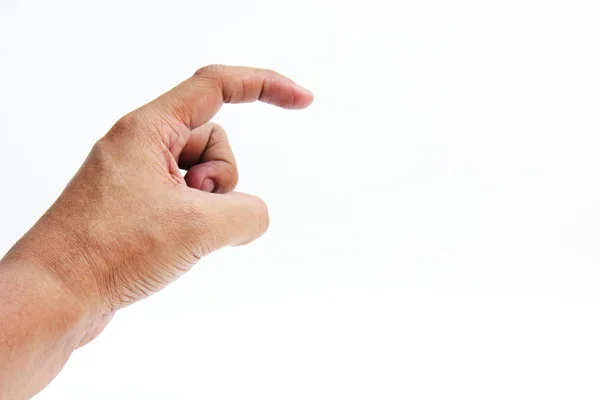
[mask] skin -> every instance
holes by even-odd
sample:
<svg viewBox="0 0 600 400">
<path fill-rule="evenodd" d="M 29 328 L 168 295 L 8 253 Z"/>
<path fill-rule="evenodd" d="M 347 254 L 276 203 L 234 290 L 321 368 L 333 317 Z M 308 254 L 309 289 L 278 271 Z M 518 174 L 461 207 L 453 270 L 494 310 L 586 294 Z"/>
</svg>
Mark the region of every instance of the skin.
<svg viewBox="0 0 600 400">
<path fill-rule="evenodd" d="M 225 246 L 247 244 L 262 235 L 269 226 L 267 207 L 258 197 L 233 192 L 238 180 L 237 167 L 224 130 L 210 121 L 224 103 L 264 102 L 288 109 L 306 108 L 313 100 L 312 93 L 276 72 L 242 67 L 210 66 L 199 70 L 191 77 L 162 96 L 121 118 L 106 135 L 95 144 L 87 159 L 59 198 L 35 225 L 6 255 L 0 262 L 0 400 L 29 398 L 44 388 L 60 371 L 74 350 L 88 343 L 100 333 L 118 310 L 157 292 L 184 274 L 204 256 Z M 184 177 L 179 168 L 187 171 Z"/>
</svg>

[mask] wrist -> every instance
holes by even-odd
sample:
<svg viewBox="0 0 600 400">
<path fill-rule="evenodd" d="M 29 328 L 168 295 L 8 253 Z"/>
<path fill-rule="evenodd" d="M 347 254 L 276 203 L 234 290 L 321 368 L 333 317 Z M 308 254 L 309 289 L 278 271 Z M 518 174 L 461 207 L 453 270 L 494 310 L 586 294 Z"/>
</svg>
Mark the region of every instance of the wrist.
<svg viewBox="0 0 600 400">
<path fill-rule="evenodd" d="M 40 311 L 46 310 L 45 306 L 51 306 L 52 311 L 60 311 L 65 323 L 70 326 L 76 326 L 78 321 L 83 321 L 89 315 L 93 314 L 67 290 L 61 282 L 34 261 L 20 258 L 5 257 L 0 263 L 0 285 L 4 289 L 2 300 L 7 304 L 26 303 L 32 307 L 40 307 Z"/>
<path fill-rule="evenodd" d="M 94 297 L 80 295 L 80 290 L 74 290 L 72 284 L 68 284 L 55 273 L 50 266 L 41 264 L 39 260 L 32 258 L 15 257 L 9 253 L 0 263 L 0 292 L 4 292 L 4 296 L 0 296 L 0 302 L 4 302 L 9 305 L 13 303 L 26 303 L 27 307 L 35 314 L 40 321 L 49 318 L 53 321 L 53 331 L 62 337 L 61 342 L 73 350 L 86 344 L 97 336 L 111 319 L 114 313 L 104 308 L 101 302 L 91 301 Z"/>
<path fill-rule="evenodd" d="M 38 279 L 53 287 L 55 294 L 60 296 L 62 302 L 67 303 L 81 312 L 83 317 L 93 318 L 106 313 L 106 306 L 98 280 L 94 273 L 91 256 L 85 253 L 84 243 L 62 225 L 57 223 L 45 216 L 5 255 L 1 262 L 6 265 L 26 270 L 38 277 Z"/>
<path fill-rule="evenodd" d="M 91 256 L 87 254 L 76 239 L 60 226 L 47 226 L 48 221 L 41 220 L 16 244 L 0 262 L 0 271 L 4 271 L 5 278 L 9 278 L 16 291 L 33 293 L 40 311 L 46 310 L 62 321 L 62 325 L 56 327 L 63 335 L 67 335 L 69 344 L 76 348 L 86 344 L 97 336 L 111 319 L 114 313 L 103 296 L 99 281 L 95 275 Z"/>
<path fill-rule="evenodd" d="M 95 309 L 87 306 L 83 303 L 58 279 L 35 261 L 31 259 L 15 258 L 10 257 L 0 261 L 0 286 L 3 290 L 2 301 L 9 305 L 25 304 L 30 311 L 34 311 L 36 316 L 44 320 L 46 315 L 56 316 L 55 330 L 64 333 L 82 330 L 83 326 L 98 313 Z"/>
<path fill-rule="evenodd" d="M 0 264 L 0 398 L 29 398 L 43 387 L 58 373 L 73 351 L 85 343 L 89 332 L 96 318 L 93 311 L 83 305 L 50 274 L 33 263 L 25 260 L 5 259 Z"/>
</svg>

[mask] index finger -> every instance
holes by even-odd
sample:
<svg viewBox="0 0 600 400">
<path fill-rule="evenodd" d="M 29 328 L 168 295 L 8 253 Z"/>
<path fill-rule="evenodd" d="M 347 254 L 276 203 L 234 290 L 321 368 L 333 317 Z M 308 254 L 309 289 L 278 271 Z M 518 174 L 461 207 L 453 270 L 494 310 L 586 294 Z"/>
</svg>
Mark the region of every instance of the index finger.
<svg viewBox="0 0 600 400">
<path fill-rule="evenodd" d="M 309 106 L 313 100 L 313 94 L 288 78 L 276 72 L 269 70 L 244 67 L 213 65 L 198 70 L 193 76 L 147 105 L 163 116 L 184 124 L 190 131 L 205 124 L 215 115 L 224 103 L 242 103 L 260 101 L 288 109 L 300 109 Z"/>
</svg>

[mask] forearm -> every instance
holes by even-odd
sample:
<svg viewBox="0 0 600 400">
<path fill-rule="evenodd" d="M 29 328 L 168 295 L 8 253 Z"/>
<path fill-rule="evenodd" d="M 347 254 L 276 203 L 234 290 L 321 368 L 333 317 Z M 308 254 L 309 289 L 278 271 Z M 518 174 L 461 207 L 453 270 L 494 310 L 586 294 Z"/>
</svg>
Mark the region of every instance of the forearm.
<svg viewBox="0 0 600 400">
<path fill-rule="evenodd" d="M 29 398 L 46 386 L 60 371 L 71 354 L 84 341 L 93 316 L 69 294 L 68 290 L 42 268 L 24 260 L 0 261 L 0 400 Z"/>
</svg>

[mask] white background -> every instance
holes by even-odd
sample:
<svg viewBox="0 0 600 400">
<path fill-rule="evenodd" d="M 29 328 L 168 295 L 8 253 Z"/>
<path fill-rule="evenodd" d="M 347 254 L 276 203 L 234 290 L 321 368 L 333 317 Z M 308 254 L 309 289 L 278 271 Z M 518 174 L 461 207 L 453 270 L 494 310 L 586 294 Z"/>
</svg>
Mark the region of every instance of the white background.
<svg viewBox="0 0 600 400">
<path fill-rule="evenodd" d="M 600 397 L 600 7 L 598 1 L 516 0 L 492 1 L 470 0 L 134 1 L 0 1 L 0 252 L 6 251 L 54 201 L 95 142 L 123 114 L 162 93 L 206 64 L 221 63 L 274 68 L 315 91 L 316 101 L 308 111 L 286 112 L 260 104 L 225 107 L 215 120 L 227 128 L 242 171 L 240 189 L 262 196 L 271 208 L 272 227 L 264 238 L 246 248 L 226 249 L 203 260 L 191 273 L 154 297 L 121 312 L 95 342 L 76 352 L 62 373 L 37 399 L 521 399 L 590 399 Z"/>
</svg>

